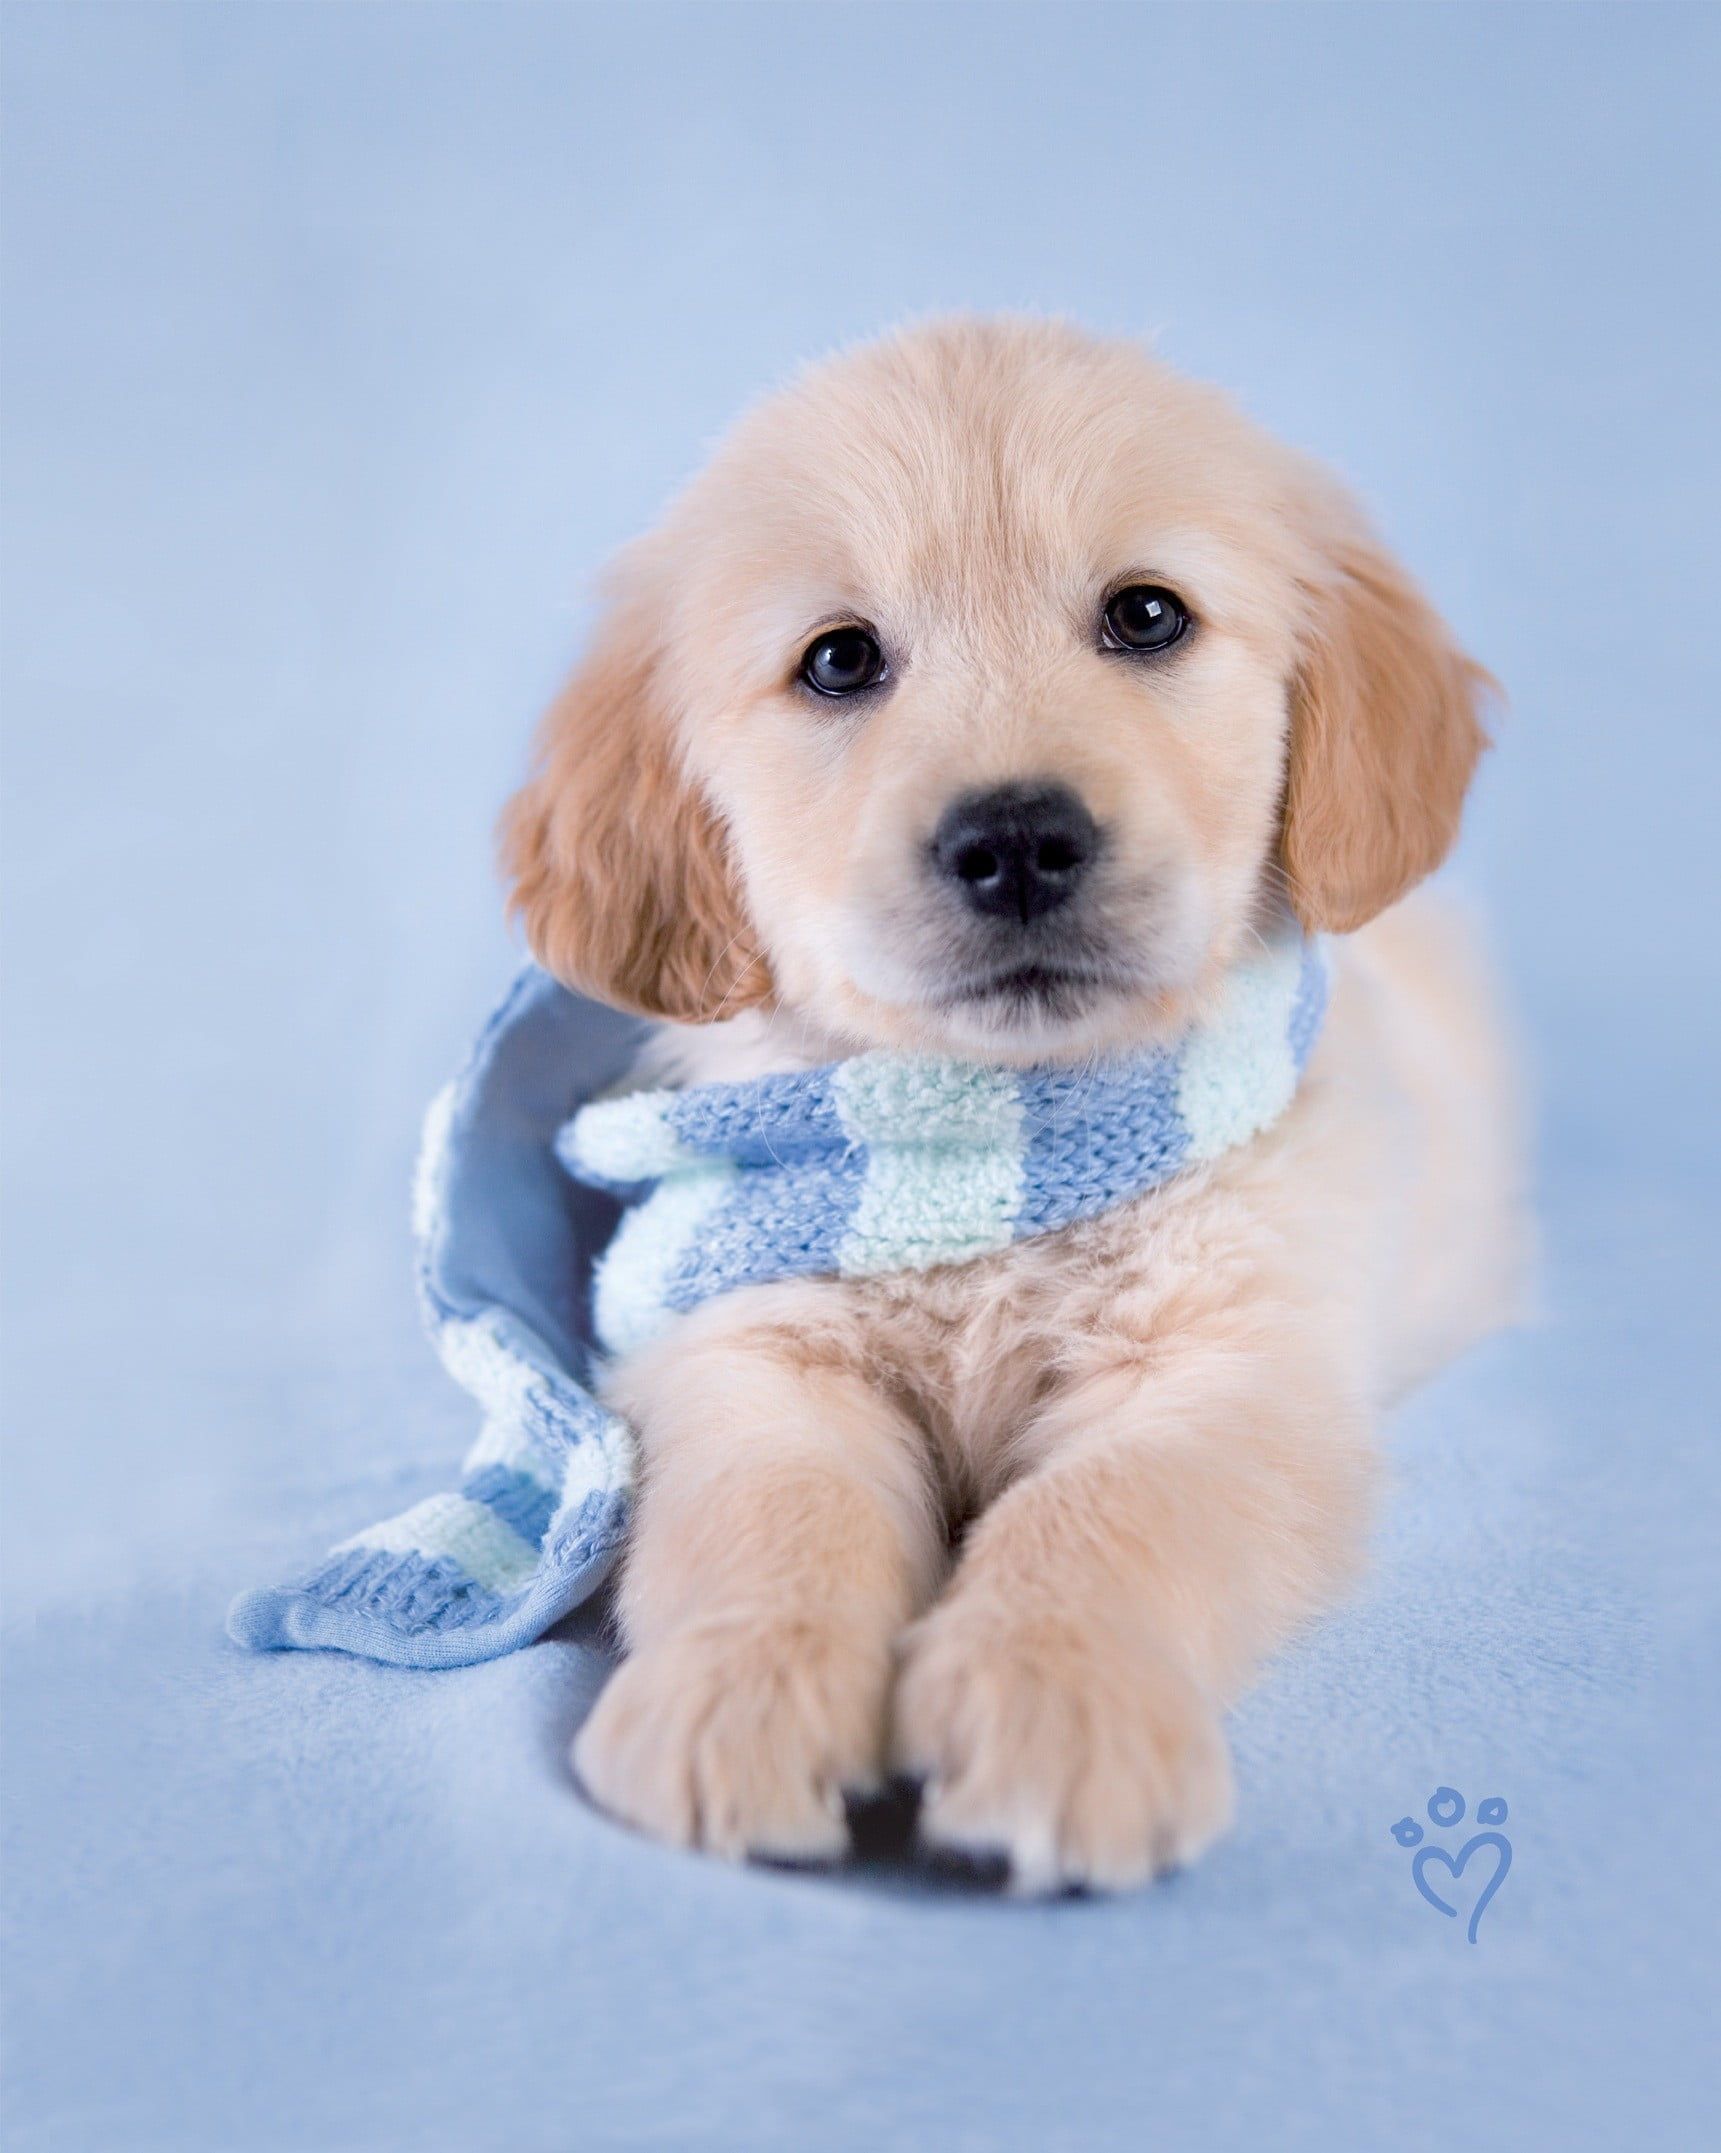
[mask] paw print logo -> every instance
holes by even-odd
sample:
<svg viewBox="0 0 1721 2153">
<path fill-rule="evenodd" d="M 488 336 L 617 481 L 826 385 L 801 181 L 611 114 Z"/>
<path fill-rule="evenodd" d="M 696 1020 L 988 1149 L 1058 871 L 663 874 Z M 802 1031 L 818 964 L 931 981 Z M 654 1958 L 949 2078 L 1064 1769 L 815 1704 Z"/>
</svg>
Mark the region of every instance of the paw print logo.
<svg viewBox="0 0 1721 2153">
<path fill-rule="evenodd" d="M 1478 1804 L 1473 1821 L 1484 1828 L 1475 1832 L 1453 1853 L 1440 1843 L 1426 1843 L 1422 1824 L 1408 1815 L 1392 1826 L 1392 1835 L 1401 1847 L 1418 1849 L 1412 1864 L 1412 1881 L 1426 1903 L 1448 1917 L 1457 1918 L 1459 1909 L 1430 1879 L 1430 1869 L 1440 1869 L 1439 1886 L 1457 1896 L 1457 1883 L 1475 1856 L 1479 1877 L 1488 1868 L 1486 1881 L 1477 1895 L 1468 1919 L 1468 1940 L 1475 1944 L 1481 1918 L 1502 1885 L 1512 1861 L 1512 1845 L 1499 1827 L 1507 1821 L 1508 1805 L 1502 1797 L 1489 1797 Z M 1438 1788 L 1425 1807 L 1430 1822 L 1444 1830 L 1464 1823 L 1467 1802 L 1459 1791 L 1445 1786 Z"/>
</svg>

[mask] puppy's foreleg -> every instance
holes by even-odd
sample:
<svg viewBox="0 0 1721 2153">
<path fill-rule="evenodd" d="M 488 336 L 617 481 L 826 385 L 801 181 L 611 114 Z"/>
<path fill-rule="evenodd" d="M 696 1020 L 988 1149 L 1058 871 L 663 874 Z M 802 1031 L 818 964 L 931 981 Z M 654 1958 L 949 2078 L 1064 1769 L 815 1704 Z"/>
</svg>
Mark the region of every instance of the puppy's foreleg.
<svg viewBox="0 0 1721 2153">
<path fill-rule="evenodd" d="M 641 1435 L 644 1480 L 619 1603 L 630 1656 L 610 1681 L 574 1745 L 575 1770 L 595 1801 L 615 1815 L 661 1837 L 726 1854 L 821 1860 L 844 1849 L 843 1790 L 877 1785 L 883 1764 L 894 1641 L 932 1591 L 945 1549 L 919 1435 L 906 1417 L 848 1365 L 808 1360 L 794 1328 L 768 1319 L 764 1293 L 745 1317 L 737 1300 L 680 1325 L 665 1344 L 622 1364 L 611 1394 Z"/>
<path fill-rule="evenodd" d="M 1200 1852 L 1229 1822 L 1233 1789 L 1218 1713 L 1262 1656 L 1339 1589 L 1359 1554 L 1371 1474 L 1361 1410 L 1300 1315 L 1256 1310 L 1249 1319 L 1163 1341 L 1087 1374 L 1051 1402 L 1028 1433 L 1023 1474 L 979 1520 L 945 1596 L 911 1632 L 893 1709 L 895 1763 L 925 1779 L 922 1834 L 934 1844 L 1007 1855 L 1016 1889 L 1131 1885 Z"/>
</svg>

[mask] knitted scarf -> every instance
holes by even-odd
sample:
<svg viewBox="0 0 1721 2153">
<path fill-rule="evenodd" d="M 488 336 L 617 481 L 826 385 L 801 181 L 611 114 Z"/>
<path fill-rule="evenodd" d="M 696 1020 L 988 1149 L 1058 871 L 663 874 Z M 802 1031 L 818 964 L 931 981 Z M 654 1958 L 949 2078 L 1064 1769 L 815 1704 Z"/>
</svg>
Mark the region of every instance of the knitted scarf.
<svg viewBox="0 0 1721 2153">
<path fill-rule="evenodd" d="M 1289 934 L 1231 973 L 1207 1018 L 1168 1048 L 1082 1067 L 1024 1071 L 878 1052 L 796 1075 L 598 1099 L 632 1059 L 640 1028 L 570 994 L 533 967 L 523 975 L 427 1118 L 414 1202 L 421 1307 L 444 1364 L 485 1413 L 457 1492 L 435 1495 L 345 1541 L 290 1586 L 242 1595 L 229 1613 L 229 1634 L 251 1648 L 336 1648 L 407 1666 L 447 1666 L 491 1658 L 532 1640 L 587 1598 L 612 1568 L 626 1527 L 635 1464 L 631 1432 L 595 1395 L 601 1358 L 644 1345 L 685 1309 L 750 1284 L 803 1276 L 859 1278 L 960 1263 L 1108 1211 L 1251 1140 L 1288 1107 L 1325 1011 L 1326 967 L 1318 947 Z"/>
</svg>

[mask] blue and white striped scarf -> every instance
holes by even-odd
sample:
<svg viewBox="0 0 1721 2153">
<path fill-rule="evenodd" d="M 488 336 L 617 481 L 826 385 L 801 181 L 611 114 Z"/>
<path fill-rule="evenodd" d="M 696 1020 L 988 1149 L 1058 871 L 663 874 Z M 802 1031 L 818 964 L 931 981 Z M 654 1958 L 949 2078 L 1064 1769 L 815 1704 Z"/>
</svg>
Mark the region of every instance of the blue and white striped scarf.
<svg viewBox="0 0 1721 2153">
<path fill-rule="evenodd" d="M 1078 1069 L 1015 1070 L 878 1052 L 792 1076 L 596 1099 L 631 1059 L 639 1028 L 570 994 L 534 968 L 524 974 L 428 1117 L 414 1199 L 421 1304 L 444 1364 L 486 1416 L 457 1492 L 436 1495 L 346 1541 L 292 1586 L 243 1595 L 229 1614 L 229 1633 L 252 1648 L 336 1648 L 399 1664 L 442 1667 L 490 1658 L 532 1640 L 587 1598 L 612 1568 L 625 1531 L 635 1467 L 632 1433 L 594 1394 L 600 1354 L 630 1352 L 701 1301 L 750 1284 L 801 1276 L 866 1277 L 960 1263 L 1109 1210 L 1253 1138 L 1288 1107 L 1325 1010 L 1326 967 L 1318 946 L 1289 935 L 1231 974 L 1208 1017 L 1171 1047 Z"/>
</svg>

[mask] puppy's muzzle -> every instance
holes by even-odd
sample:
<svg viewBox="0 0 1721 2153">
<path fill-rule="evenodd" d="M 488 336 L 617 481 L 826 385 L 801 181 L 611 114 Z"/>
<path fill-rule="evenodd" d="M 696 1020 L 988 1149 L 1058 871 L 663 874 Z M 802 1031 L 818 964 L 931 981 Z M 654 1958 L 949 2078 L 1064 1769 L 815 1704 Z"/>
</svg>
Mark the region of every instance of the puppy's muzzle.
<svg viewBox="0 0 1721 2153">
<path fill-rule="evenodd" d="M 933 836 L 932 853 L 936 869 L 973 914 L 1027 924 L 1065 904 L 1077 891 L 1100 847 L 1100 830 L 1082 801 L 1064 785 L 1009 785 L 960 797 L 946 810 Z"/>
</svg>

